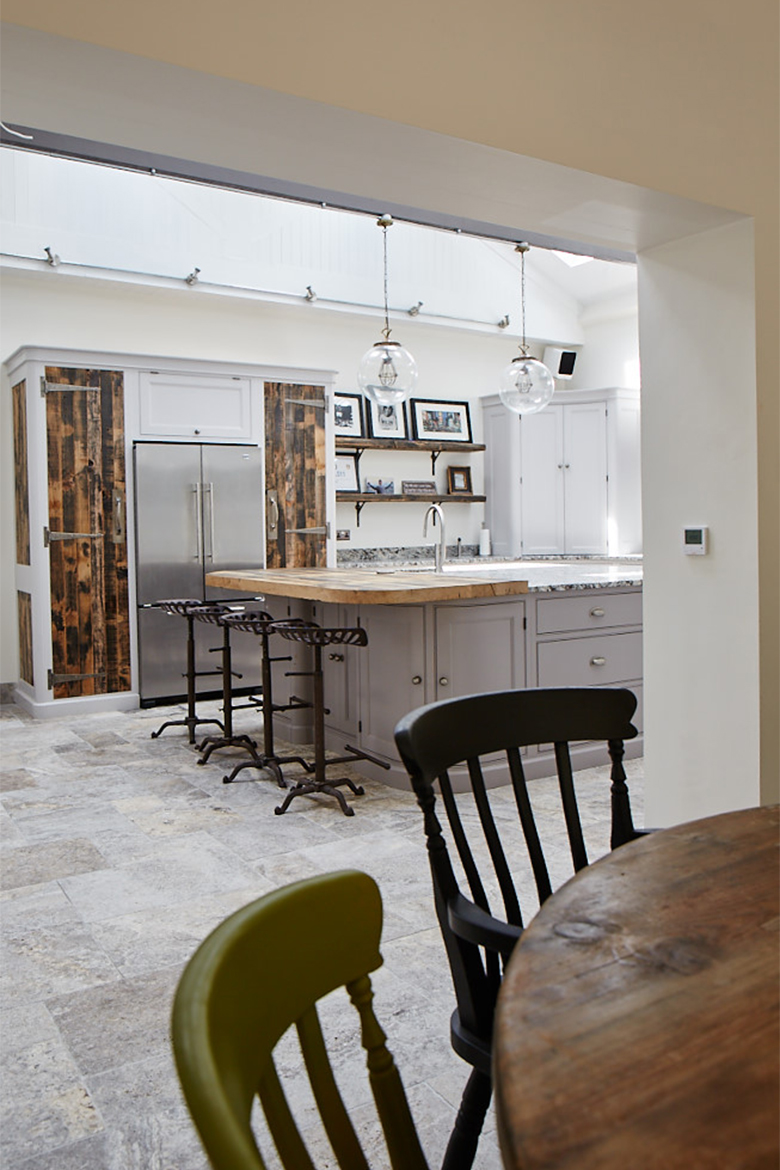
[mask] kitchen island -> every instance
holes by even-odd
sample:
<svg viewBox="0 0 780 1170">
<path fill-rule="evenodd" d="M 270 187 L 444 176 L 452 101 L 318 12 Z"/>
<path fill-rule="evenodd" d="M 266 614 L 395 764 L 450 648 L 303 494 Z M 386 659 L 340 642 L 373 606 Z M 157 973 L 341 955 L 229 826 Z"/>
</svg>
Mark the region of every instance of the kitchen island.
<svg viewBox="0 0 780 1170">
<path fill-rule="evenodd" d="M 450 561 L 441 574 L 420 564 L 320 569 L 231 570 L 208 574 L 208 585 L 266 595 L 266 606 L 274 616 L 307 618 L 325 626 L 363 626 L 368 634 L 367 647 L 338 647 L 325 660 L 326 732 L 329 747 L 339 749 L 345 740 L 385 759 L 391 766 L 387 773 L 365 762 L 355 766 L 390 785 L 406 788 L 409 782 L 395 750 L 393 731 L 398 720 L 412 709 L 440 699 L 484 691 L 543 686 L 626 685 L 637 694 L 640 704 L 635 723 L 641 729 L 641 563 L 582 560 L 495 563 Z M 278 716 L 278 735 L 296 744 L 312 738 L 306 710 Z M 527 752 L 526 771 L 529 778 L 554 772 L 552 745 L 542 745 Z M 305 698 L 305 678 L 288 678 L 279 664 L 274 675 L 275 696 L 284 702 L 291 692 Z M 573 753 L 578 768 L 605 762 L 604 746 L 577 745 Z M 295 647 L 288 671 L 307 670 L 306 647 Z M 627 746 L 627 755 L 641 754 L 641 737 Z M 492 783 L 505 782 L 504 769 L 497 764 Z"/>
</svg>

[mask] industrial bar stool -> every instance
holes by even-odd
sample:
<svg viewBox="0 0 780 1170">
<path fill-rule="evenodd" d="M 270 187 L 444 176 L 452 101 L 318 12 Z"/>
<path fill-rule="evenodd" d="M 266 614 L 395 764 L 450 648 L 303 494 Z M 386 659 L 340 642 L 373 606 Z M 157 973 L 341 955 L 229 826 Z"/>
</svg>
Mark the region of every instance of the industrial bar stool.
<svg viewBox="0 0 780 1170">
<path fill-rule="evenodd" d="M 221 668 L 223 697 L 221 735 L 207 735 L 199 745 L 200 757 L 198 764 L 205 764 L 214 750 L 226 747 L 241 748 L 255 754 L 256 741 L 246 734 L 236 734 L 233 729 L 233 715 L 235 711 L 249 708 L 256 709 L 262 707 L 262 698 L 251 694 L 245 703 L 238 704 L 234 701 L 233 678 L 242 678 L 240 674 L 233 671 L 230 637 L 231 625 L 226 619 L 233 614 L 244 612 L 243 607 L 239 608 L 233 603 L 220 602 L 200 605 L 191 611 L 195 620 L 220 627 L 222 631 L 222 641 L 220 646 L 210 648 L 209 653 L 221 653 Z"/>
<path fill-rule="evenodd" d="M 366 646 L 368 641 L 364 628 L 324 628 L 309 622 L 287 623 L 274 623 L 272 630 L 285 639 L 309 645 L 313 649 L 314 665 L 311 671 L 286 672 L 291 675 L 312 677 L 314 732 L 314 762 L 306 767 L 308 775 L 301 778 L 290 788 L 282 804 L 274 809 L 276 814 L 283 814 L 296 796 L 322 792 L 336 797 L 344 814 L 350 816 L 354 815 L 354 809 L 348 805 L 339 787 L 345 785 L 356 795 L 363 795 L 364 789 L 345 776 L 333 779 L 326 777 L 326 769 L 335 765 L 364 759 L 388 770 L 389 764 L 366 752 L 345 744 L 344 750 L 348 755 L 325 759 L 324 720 L 325 713 L 322 662 L 322 646 L 341 645 Z"/>
<path fill-rule="evenodd" d="M 216 725 L 224 731 L 223 723 L 216 719 L 202 719 L 196 716 L 196 680 L 200 675 L 220 673 L 216 671 L 196 671 L 195 661 L 194 611 L 205 604 L 200 599 L 168 599 L 154 603 L 154 608 L 158 608 L 167 614 L 187 618 L 187 649 L 185 677 L 187 681 L 187 716 L 183 719 L 166 721 L 155 731 L 151 733 L 151 738 L 158 738 L 166 728 L 173 726 L 187 726 L 190 744 L 195 743 L 195 728 L 200 725 Z"/>
<path fill-rule="evenodd" d="M 261 660 L 263 734 L 263 750 L 261 755 L 253 751 L 253 758 L 237 764 L 228 775 L 223 776 L 223 783 L 232 783 L 238 774 L 249 767 L 271 771 L 280 787 L 287 787 L 281 769 L 281 764 L 296 763 L 311 771 L 312 767 L 300 756 L 278 756 L 274 749 L 273 713 L 302 708 L 310 708 L 313 704 L 293 696 L 288 703 L 279 704 L 273 701 L 272 663 L 290 661 L 292 656 L 272 657 L 270 651 L 270 636 L 280 624 L 267 611 L 233 613 L 225 616 L 222 620 L 232 628 L 257 635 L 260 641 Z M 292 623 L 296 623 L 301 619 L 291 619 Z"/>
</svg>

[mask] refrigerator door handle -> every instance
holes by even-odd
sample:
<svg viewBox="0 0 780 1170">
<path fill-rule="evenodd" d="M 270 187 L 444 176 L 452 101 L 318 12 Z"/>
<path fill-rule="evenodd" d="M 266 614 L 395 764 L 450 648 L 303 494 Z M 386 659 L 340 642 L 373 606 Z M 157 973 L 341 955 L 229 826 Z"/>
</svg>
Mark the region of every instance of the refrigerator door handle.
<svg viewBox="0 0 780 1170">
<path fill-rule="evenodd" d="M 214 486 L 213 482 L 206 482 L 203 486 L 205 493 L 207 503 L 208 515 L 208 524 L 204 513 L 204 531 L 208 531 L 208 546 L 205 551 L 205 560 L 214 562 L 215 536 L 214 507 Z"/>
<path fill-rule="evenodd" d="M 196 551 L 193 559 L 199 562 L 203 560 L 202 529 L 202 486 L 199 481 L 192 485 L 195 517 Z"/>
</svg>

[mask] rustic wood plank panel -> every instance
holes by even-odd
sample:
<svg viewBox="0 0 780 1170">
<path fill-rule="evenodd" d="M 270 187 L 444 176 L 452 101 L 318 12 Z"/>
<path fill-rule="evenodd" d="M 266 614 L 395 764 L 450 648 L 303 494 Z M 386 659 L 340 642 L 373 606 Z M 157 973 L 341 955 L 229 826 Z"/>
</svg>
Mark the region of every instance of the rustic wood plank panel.
<svg viewBox="0 0 780 1170">
<path fill-rule="evenodd" d="M 48 368 L 46 381 L 74 387 L 70 390 L 54 391 L 47 395 L 47 419 L 50 531 L 101 533 L 101 538 L 54 541 L 50 549 L 52 608 L 53 673 L 97 676 L 58 683 L 53 690 L 56 698 L 130 689 L 130 681 L 126 530 L 124 504 L 126 485 L 124 454 L 123 380 L 120 372 Z M 113 540 L 114 490 L 122 491 L 122 536 Z"/>
<path fill-rule="evenodd" d="M 268 567 L 305 567 L 324 566 L 326 562 L 326 542 L 324 536 L 307 536 L 293 533 L 289 530 L 325 526 L 325 428 L 324 410 L 314 405 L 323 401 L 324 391 L 322 387 L 267 382 L 265 389 L 266 417 L 266 486 L 277 491 L 280 503 L 279 539 L 268 543 L 267 560 Z M 306 399 L 313 401 L 311 407 L 304 404 Z"/>
<path fill-rule="evenodd" d="M 15 478 L 16 555 L 17 564 L 30 565 L 30 528 L 27 409 L 26 396 L 26 382 L 23 380 L 12 387 Z"/>
<path fill-rule="evenodd" d="M 17 591 L 19 638 L 19 669 L 20 679 L 34 687 L 32 621 L 32 599 L 29 593 L 22 591 Z"/>
</svg>

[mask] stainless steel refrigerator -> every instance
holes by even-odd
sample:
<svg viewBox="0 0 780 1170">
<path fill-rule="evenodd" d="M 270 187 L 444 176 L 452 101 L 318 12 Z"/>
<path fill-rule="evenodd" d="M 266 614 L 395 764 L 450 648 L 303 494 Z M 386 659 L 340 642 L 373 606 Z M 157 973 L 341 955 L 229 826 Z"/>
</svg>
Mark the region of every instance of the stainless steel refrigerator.
<svg viewBox="0 0 780 1170">
<path fill-rule="evenodd" d="M 152 605 L 159 600 L 188 597 L 209 600 L 241 599 L 245 594 L 206 587 L 205 574 L 223 568 L 261 568 L 264 563 L 262 521 L 264 498 L 261 448 L 240 445 L 138 442 L 134 447 L 134 460 L 136 564 L 141 702 L 144 706 L 186 694 L 186 622 L 182 617 L 168 616 Z M 237 689 L 260 686 L 259 649 L 256 636 L 235 631 L 231 637 L 233 668 L 243 676 L 234 680 Z M 221 645 L 221 632 L 217 626 L 195 622 L 197 671 L 218 672 L 221 657 L 210 649 Z M 221 693 L 220 674 L 211 672 L 197 679 L 197 693 Z"/>
</svg>

